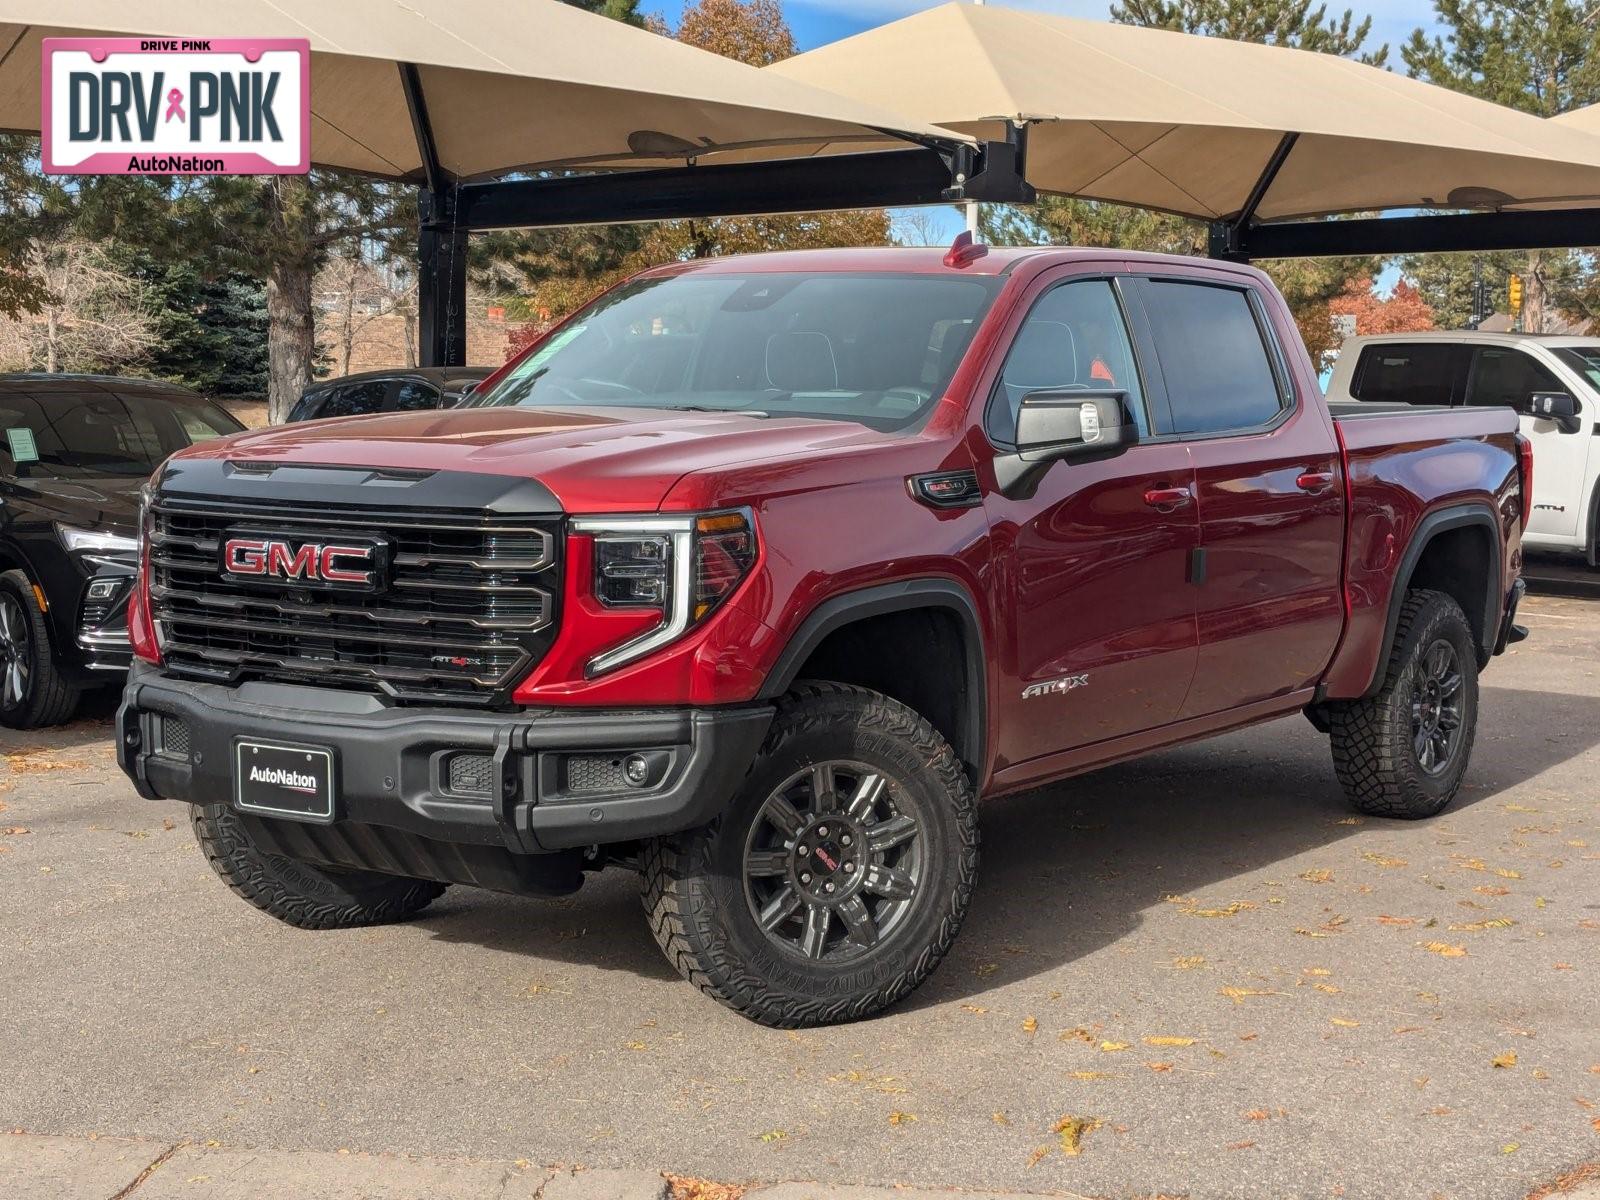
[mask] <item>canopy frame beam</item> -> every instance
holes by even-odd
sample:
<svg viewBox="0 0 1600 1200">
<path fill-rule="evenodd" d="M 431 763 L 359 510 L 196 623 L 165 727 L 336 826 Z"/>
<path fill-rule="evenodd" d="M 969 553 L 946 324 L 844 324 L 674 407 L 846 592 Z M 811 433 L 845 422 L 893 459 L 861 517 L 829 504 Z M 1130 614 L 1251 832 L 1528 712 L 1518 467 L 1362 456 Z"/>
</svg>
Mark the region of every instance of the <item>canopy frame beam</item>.
<svg viewBox="0 0 1600 1200">
<path fill-rule="evenodd" d="M 1025 181 L 1026 127 L 1010 130 L 1005 141 L 921 145 L 907 149 L 737 164 L 579 174 L 543 178 L 461 183 L 440 173 L 440 187 L 427 186 L 420 195 L 419 282 L 419 357 L 423 365 L 463 365 L 466 359 L 466 270 L 469 234 L 476 231 L 926 205 L 974 200 L 1007 203 L 1030 203 L 1037 195 Z M 419 86 L 413 114 L 420 113 L 419 143 L 429 124 Z"/>
<path fill-rule="evenodd" d="M 1243 262 L 1258 259 L 1537 249 L 1584 248 L 1600 245 L 1600 208 L 1518 211 L 1262 223 L 1229 232 L 1212 225 L 1212 256 Z"/>
</svg>

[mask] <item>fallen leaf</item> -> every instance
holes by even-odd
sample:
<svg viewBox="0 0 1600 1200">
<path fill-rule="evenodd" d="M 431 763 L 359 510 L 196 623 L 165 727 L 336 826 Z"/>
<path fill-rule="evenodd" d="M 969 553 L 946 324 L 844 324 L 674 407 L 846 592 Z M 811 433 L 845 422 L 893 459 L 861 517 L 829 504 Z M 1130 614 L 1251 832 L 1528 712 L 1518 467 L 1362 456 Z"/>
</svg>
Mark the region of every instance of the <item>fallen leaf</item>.
<svg viewBox="0 0 1600 1200">
<path fill-rule="evenodd" d="M 1059 1120 L 1053 1128 L 1059 1139 L 1060 1148 L 1063 1154 L 1070 1157 L 1081 1155 L 1083 1138 L 1100 1127 L 1104 1123 L 1098 1118 L 1065 1116 Z"/>
<path fill-rule="evenodd" d="M 1305 881 L 1315 883 L 1328 883 L 1333 881 L 1333 875 L 1330 869 L 1316 869 L 1303 872 L 1298 877 Z"/>
<path fill-rule="evenodd" d="M 1315 989 L 1326 994 L 1334 995 L 1342 993 L 1342 989 L 1334 985 L 1319 982 L 1313 985 Z"/>
<path fill-rule="evenodd" d="M 1504 878 L 1517 879 L 1521 878 L 1520 872 L 1507 868 L 1498 868 L 1493 868 L 1493 873 Z"/>
<path fill-rule="evenodd" d="M 1173 1064 L 1169 1062 L 1145 1062 L 1145 1067 L 1153 1072 L 1161 1073 L 1173 1071 Z"/>
<path fill-rule="evenodd" d="M 1516 1066 L 1518 1060 L 1515 1051 L 1509 1051 L 1491 1060 L 1492 1067 L 1498 1069 L 1508 1069 Z"/>
<path fill-rule="evenodd" d="M 1038 1026 L 1038 1022 L 1036 1017 L 1030 1015 L 1023 1020 L 1022 1024 L 1022 1028 L 1025 1033 L 1029 1035 L 1033 1035 L 1037 1032 Z"/>
<path fill-rule="evenodd" d="M 1242 1004 L 1246 998 L 1258 996 L 1281 995 L 1286 993 L 1270 990 L 1233 987 L 1225 987 L 1219 990 L 1219 994 L 1227 997 L 1237 1004 Z"/>
<path fill-rule="evenodd" d="M 1255 903 L 1247 901 L 1234 901 L 1224 908 L 1207 908 L 1189 907 L 1181 908 L 1180 912 L 1186 915 L 1204 918 L 1226 918 L 1235 916 L 1242 912 L 1252 910 L 1258 907 Z"/>
<path fill-rule="evenodd" d="M 916 1122 L 918 1118 L 914 1114 L 898 1111 L 889 1114 L 888 1121 L 892 1126 L 899 1126 Z"/>
<path fill-rule="evenodd" d="M 1407 927 L 1416 923 L 1416 918 L 1408 917 L 1400 917 L 1388 915 L 1379 915 L 1376 919 L 1378 923 L 1388 926 L 1403 927 Z"/>
<path fill-rule="evenodd" d="M 1304 969 L 1303 973 L 1309 976 L 1322 977 L 1326 977 L 1331 976 L 1332 972 L 1328 968 L 1313 967 Z"/>
<path fill-rule="evenodd" d="M 759 1141 L 766 1143 L 772 1143 L 786 1139 L 788 1135 L 785 1130 L 777 1129 L 773 1129 L 756 1135 Z"/>
<path fill-rule="evenodd" d="M 1202 966 L 1205 962 L 1204 956 L 1186 956 L 1173 959 L 1173 966 L 1181 970 L 1190 969 L 1194 969 Z"/>
<path fill-rule="evenodd" d="M 0 830 L 0 834 L 16 836 L 19 835 L 26 835 L 32 833 L 29 828 L 21 826 L 11 826 Z"/>
<path fill-rule="evenodd" d="M 980 977 L 985 977 L 994 973 L 999 969 L 999 964 L 991 962 L 978 965 L 975 969 L 975 973 Z"/>
<path fill-rule="evenodd" d="M 638 1052 L 648 1051 L 648 1045 L 640 1041 L 629 1041 L 623 1044 L 627 1049 Z"/>
<path fill-rule="evenodd" d="M 1596 1133 L 1600 1133 L 1600 1116 L 1592 1119 L 1591 1124 Z"/>
<path fill-rule="evenodd" d="M 1333 824 L 1338 825 L 1346 825 L 1353 826 L 1365 823 L 1362 817 L 1351 816 L 1334 820 Z"/>
<path fill-rule="evenodd" d="M 1244 1119 L 1255 1121 L 1265 1121 L 1271 1119 L 1271 1114 L 1269 1110 L 1259 1108 L 1248 1111 L 1243 1114 Z"/>
<path fill-rule="evenodd" d="M 1448 927 L 1450 931 L 1468 931 L 1475 932 L 1512 927 L 1517 923 L 1513 920 L 1508 918 L 1495 918 L 1478 922 L 1466 923 L 1454 923 Z"/>
<path fill-rule="evenodd" d="M 1520 1148 L 1520 1144 L 1515 1142 L 1506 1144 L 1501 1147 L 1502 1154 L 1511 1154 L 1516 1152 Z"/>
<path fill-rule="evenodd" d="M 1569 971 L 1575 969 L 1571 963 L 1560 962 L 1553 964 L 1552 969 L 1557 970 Z"/>
<path fill-rule="evenodd" d="M 1360 1021 L 1336 1017 L 1331 1019 L 1331 1023 L 1337 1026 L 1346 1027 L 1359 1027 Z"/>
<path fill-rule="evenodd" d="M 1381 867 L 1392 869 L 1408 866 L 1407 860 L 1383 855 L 1375 852 L 1368 851 L 1362 854 L 1362 858 Z"/>
<path fill-rule="evenodd" d="M 982 1015 L 988 1013 L 989 1008 L 972 1004 L 964 1004 L 960 1007 L 965 1011 L 977 1015 Z"/>
<path fill-rule="evenodd" d="M 1130 1048 L 1130 1044 L 1125 1042 L 1109 1041 L 1101 1041 L 1099 1048 L 1102 1052 L 1119 1052 L 1124 1051 Z"/>
<path fill-rule="evenodd" d="M 1489 896 L 1502 896 L 1510 894 L 1510 889 L 1499 885 L 1477 885 L 1473 890 L 1478 893 Z"/>
<path fill-rule="evenodd" d="M 1501 806 L 1506 812 L 1523 813 L 1537 813 L 1542 811 L 1536 808 L 1526 806 L 1519 803 L 1506 803 Z"/>
<path fill-rule="evenodd" d="M 1242 1150 L 1252 1148 L 1257 1144 L 1253 1141 L 1248 1140 L 1229 1144 L 1227 1148 L 1230 1150 Z"/>
<path fill-rule="evenodd" d="M 1026 1164 L 1026 1167 L 1030 1169 L 1036 1165 L 1039 1161 L 1049 1154 L 1051 1150 L 1050 1146 L 1038 1147 L 1031 1152 Z"/>
<path fill-rule="evenodd" d="M 1311 938 L 1327 938 L 1333 936 L 1331 933 L 1314 931 L 1303 927 L 1298 927 L 1293 930 L 1295 934 Z"/>
<path fill-rule="evenodd" d="M 1192 1037 L 1178 1036 L 1147 1036 L 1142 1039 L 1145 1044 L 1151 1046 L 1166 1046 L 1185 1047 L 1193 1045 L 1198 1039 Z"/>
<path fill-rule="evenodd" d="M 991 1121 L 997 1125 L 1006 1126 L 1010 1126 L 1010 1121 L 1006 1114 L 1002 1111 L 997 1111 L 991 1114 Z"/>
<path fill-rule="evenodd" d="M 1079 1041 L 1091 1043 L 1096 1039 L 1086 1028 L 1077 1027 L 1060 1032 L 1059 1041 Z"/>
<path fill-rule="evenodd" d="M 1467 949 L 1463 946 L 1458 946 L 1436 941 L 1418 944 L 1431 952 L 1446 958 L 1457 958 L 1467 956 Z"/>
<path fill-rule="evenodd" d="M 1094 1071 L 1074 1071 L 1069 1073 L 1072 1078 L 1082 1081 L 1092 1081 L 1115 1078 L 1115 1074 L 1110 1072 Z"/>
</svg>

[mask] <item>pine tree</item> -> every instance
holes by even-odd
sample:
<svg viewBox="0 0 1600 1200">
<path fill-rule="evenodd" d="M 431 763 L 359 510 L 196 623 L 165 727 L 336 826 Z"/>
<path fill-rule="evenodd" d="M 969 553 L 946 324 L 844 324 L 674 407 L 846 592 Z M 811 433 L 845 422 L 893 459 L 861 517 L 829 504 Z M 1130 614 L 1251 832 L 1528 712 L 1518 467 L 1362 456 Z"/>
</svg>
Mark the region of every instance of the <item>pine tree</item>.
<svg viewBox="0 0 1600 1200">
<path fill-rule="evenodd" d="M 1111 17 L 1115 22 L 1265 44 L 1286 46 L 1345 57 L 1356 57 L 1375 66 L 1385 64 L 1388 46 L 1366 49 L 1373 22 L 1370 16 L 1358 20 L 1349 8 L 1336 18 L 1329 18 L 1325 3 L 1312 7 L 1311 0 L 1120 0 L 1111 6 Z"/>
<path fill-rule="evenodd" d="M 204 277 L 193 259 L 173 262 L 123 247 L 115 255 L 125 270 L 145 284 L 145 308 L 155 323 L 157 344 L 141 365 L 144 371 L 155 377 L 170 380 L 214 397 L 261 399 L 267 394 L 267 319 L 264 281 L 237 271 L 214 279 Z"/>
<path fill-rule="evenodd" d="M 1546 118 L 1600 101 L 1600 27 L 1593 4 L 1584 0 L 1435 0 L 1436 20 L 1444 33 L 1431 36 L 1417 28 L 1400 53 L 1411 76 Z M 1590 302 L 1583 294 L 1595 288 L 1585 255 L 1569 251 L 1526 251 L 1475 256 L 1463 255 L 1418 255 L 1405 258 L 1403 266 L 1446 327 L 1461 327 L 1470 317 L 1472 280 L 1476 269 L 1492 282 L 1497 296 L 1504 298 L 1503 280 L 1511 273 L 1521 274 L 1524 282 L 1523 329 L 1544 332 L 1553 308 L 1583 311 Z"/>
</svg>

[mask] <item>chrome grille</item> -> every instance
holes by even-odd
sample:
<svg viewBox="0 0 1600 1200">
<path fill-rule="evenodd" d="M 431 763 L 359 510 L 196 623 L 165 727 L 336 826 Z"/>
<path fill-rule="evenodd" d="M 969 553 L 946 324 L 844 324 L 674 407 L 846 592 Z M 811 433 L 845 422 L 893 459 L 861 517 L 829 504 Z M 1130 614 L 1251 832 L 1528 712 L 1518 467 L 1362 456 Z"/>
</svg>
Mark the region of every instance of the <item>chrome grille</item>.
<svg viewBox="0 0 1600 1200">
<path fill-rule="evenodd" d="M 348 509 L 337 512 L 278 503 L 217 502 L 162 496 L 153 507 L 150 597 L 169 671 L 228 683 L 252 679 L 329 683 L 375 691 L 409 702 L 490 704 L 503 700 L 548 647 L 553 635 L 559 586 L 559 520 L 431 510 Z M 358 592 L 321 585 L 224 578 L 221 567 L 221 544 L 241 530 L 296 542 L 377 537 L 390 546 L 390 576 L 376 592 Z"/>
</svg>

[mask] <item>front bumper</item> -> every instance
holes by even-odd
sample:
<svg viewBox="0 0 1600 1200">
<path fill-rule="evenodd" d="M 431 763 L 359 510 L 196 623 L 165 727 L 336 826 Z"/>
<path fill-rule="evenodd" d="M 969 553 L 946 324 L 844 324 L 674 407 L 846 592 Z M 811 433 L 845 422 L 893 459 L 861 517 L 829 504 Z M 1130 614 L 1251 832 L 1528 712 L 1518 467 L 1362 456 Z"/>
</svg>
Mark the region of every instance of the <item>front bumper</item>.
<svg viewBox="0 0 1600 1200">
<path fill-rule="evenodd" d="M 142 796 L 205 804 L 233 801 L 235 745 L 242 739 L 327 749 L 332 753 L 335 784 L 333 820 L 317 825 L 251 814 L 249 819 L 285 839 L 284 852 L 294 854 L 293 838 L 311 839 L 322 847 L 313 857 L 326 858 L 329 835 L 345 827 L 375 828 L 456 846 L 496 848 L 514 855 L 531 855 L 671 834 L 707 823 L 723 809 L 757 753 L 774 711 L 768 704 L 724 709 L 635 710 L 527 710 L 505 713 L 386 706 L 377 696 L 301 686 L 249 682 L 236 688 L 166 678 L 157 668 L 135 662 L 118 716 L 119 762 Z M 648 765 L 641 783 L 631 784 L 618 766 L 634 755 Z M 364 861 L 344 865 L 384 867 Z"/>
</svg>

